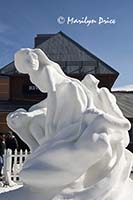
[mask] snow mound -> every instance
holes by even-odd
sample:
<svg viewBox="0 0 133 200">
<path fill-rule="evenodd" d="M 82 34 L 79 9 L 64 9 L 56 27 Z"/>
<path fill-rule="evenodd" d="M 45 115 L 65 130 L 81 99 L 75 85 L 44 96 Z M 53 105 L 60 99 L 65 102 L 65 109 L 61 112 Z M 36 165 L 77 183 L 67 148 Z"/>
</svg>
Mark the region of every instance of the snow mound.
<svg viewBox="0 0 133 200">
<path fill-rule="evenodd" d="M 122 86 L 120 87 L 112 88 L 112 91 L 120 91 L 133 92 L 133 84 L 128 85 Z"/>
</svg>

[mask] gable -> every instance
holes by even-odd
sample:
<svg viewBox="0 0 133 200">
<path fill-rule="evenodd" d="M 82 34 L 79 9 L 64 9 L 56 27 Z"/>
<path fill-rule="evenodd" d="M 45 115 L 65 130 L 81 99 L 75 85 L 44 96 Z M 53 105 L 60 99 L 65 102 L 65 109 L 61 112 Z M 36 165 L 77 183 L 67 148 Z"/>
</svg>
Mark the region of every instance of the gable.
<svg viewBox="0 0 133 200">
<path fill-rule="evenodd" d="M 12 62 L 2 68 L 0 70 L 1 75 L 2 74 L 11 75 L 17 73 L 19 73 L 15 67 L 14 64 L 14 62 Z"/>
<path fill-rule="evenodd" d="M 83 78 L 86 74 L 90 73 L 96 75 L 107 75 L 107 74 L 112 76 L 112 81 L 111 86 L 114 82 L 119 74 L 119 73 L 94 55 L 80 45 L 76 42 L 60 31 L 59 33 L 55 34 L 42 34 L 40 38 L 39 35 L 35 38 L 35 44 L 39 44 L 35 47 L 42 49 L 47 55 L 50 59 L 60 64 L 60 65 L 65 73 L 71 75 L 75 77 L 79 76 Z M 12 62 L 7 65 L 1 69 L 0 68 L 0 73 L 9 75 L 18 73 L 14 65 L 14 62 Z M 40 45 L 40 40 L 42 42 Z"/>
<path fill-rule="evenodd" d="M 133 92 L 116 91 L 113 91 L 114 96 L 115 95 L 117 102 L 117 103 L 122 111 L 125 117 L 133 119 Z"/>
<path fill-rule="evenodd" d="M 60 32 L 49 38 L 49 39 L 37 46 L 35 47 L 42 49 L 47 55 L 50 59 L 58 63 L 59 63 L 66 73 L 83 73 L 88 74 L 86 73 L 99 74 L 114 74 L 118 76 L 118 72 L 105 63 L 100 59 L 95 56 L 70 38 L 63 33 L 61 32 Z"/>
</svg>

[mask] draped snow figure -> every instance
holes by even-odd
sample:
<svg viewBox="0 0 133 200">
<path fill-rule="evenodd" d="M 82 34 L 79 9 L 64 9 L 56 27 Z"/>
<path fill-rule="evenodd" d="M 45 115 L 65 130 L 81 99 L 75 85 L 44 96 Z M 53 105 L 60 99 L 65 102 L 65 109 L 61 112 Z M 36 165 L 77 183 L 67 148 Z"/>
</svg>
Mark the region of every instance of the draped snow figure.
<svg viewBox="0 0 133 200">
<path fill-rule="evenodd" d="M 24 199 L 31 200 L 71 199 L 76 200 L 120 200 L 131 199 L 133 194 L 133 184 L 129 177 L 132 165 L 132 155 L 129 151 L 125 149 L 129 142 L 128 130 L 130 129 L 130 123 L 123 115 L 116 103 L 115 97 L 105 88 L 98 89 L 99 81 L 93 76 L 88 74 L 81 83 L 76 79 L 66 76 L 58 64 L 48 59 L 44 52 L 39 49 L 26 49 L 22 49 L 15 54 L 15 65 L 18 71 L 29 75 L 31 82 L 37 86 L 41 92 L 48 92 L 48 98 L 33 106 L 27 111 L 23 109 L 19 109 L 7 116 L 7 122 L 10 128 L 14 131 L 30 146 L 32 153 L 28 158 L 24 165 L 20 175 L 24 185 L 23 188 L 4 194 L 0 194 L 0 199 L 12 200 L 17 197 L 20 200 Z"/>
</svg>

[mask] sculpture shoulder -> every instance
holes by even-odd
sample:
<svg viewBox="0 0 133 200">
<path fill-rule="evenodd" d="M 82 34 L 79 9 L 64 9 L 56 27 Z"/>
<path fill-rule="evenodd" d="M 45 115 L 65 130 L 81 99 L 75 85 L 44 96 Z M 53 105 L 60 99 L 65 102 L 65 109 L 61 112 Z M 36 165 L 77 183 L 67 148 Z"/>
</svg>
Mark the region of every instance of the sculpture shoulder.
<svg viewBox="0 0 133 200">
<path fill-rule="evenodd" d="M 63 89 L 68 89 L 70 93 L 70 90 L 72 92 L 73 90 L 73 92 L 77 90 L 81 90 L 83 93 L 84 90 L 82 86 L 78 81 L 74 81 L 68 80 L 66 79 L 65 81 L 57 85 L 57 90 L 60 89 L 65 88 Z"/>
<path fill-rule="evenodd" d="M 86 110 L 88 103 L 88 99 L 84 90 L 84 88 L 82 88 L 82 87 L 78 82 L 74 81 L 67 81 L 57 86 L 56 94 L 57 100 L 57 105 L 59 102 L 60 108 L 62 104 L 63 107 L 68 107 L 69 105 L 69 110 L 71 107 L 73 111 L 73 108 L 77 107 L 76 109 L 78 113 L 78 110 L 80 114 L 81 110 L 84 111 Z M 63 98 L 63 103 L 62 101 Z"/>
</svg>

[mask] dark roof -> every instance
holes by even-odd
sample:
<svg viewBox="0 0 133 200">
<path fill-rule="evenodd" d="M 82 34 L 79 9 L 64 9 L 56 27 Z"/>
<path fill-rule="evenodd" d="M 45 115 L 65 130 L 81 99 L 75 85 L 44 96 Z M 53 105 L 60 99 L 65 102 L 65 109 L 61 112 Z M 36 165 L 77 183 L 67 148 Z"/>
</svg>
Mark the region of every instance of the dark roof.
<svg viewBox="0 0 133 200">
<path fill-rule="evenodd" d="M 27 110 L 33 105 L 39 101 L 18 101 L 20 100 L 16 101 L 15 100 L 11 101 L 10 100 L 8 101 L 2 101 L 1 99 L 0 104 L 0 112 L 10 112 L 15 110 L 19 108 L 23 108 Z"/>
<path fill-rule="evenodd" d="M 37 34 L 35 38 L 35 47 L 36 47 L 42 43 L 49 39 L 56 34 Z"/>
<path fill-rule="evenodd" d="M 59 32 L 55 34 L 38 34 L 35 38 L 35 47 L 42 49 L 48 56 L 50 59 L 54 61 L 59 63 L 64 71 L 68 74 L 79 72 L 83 72 L 85 74 L 89 73 L 96 74 L 110 74 L 114 75 L 116 79 L 119 74 L 119 73 L 103 61 L 94 55 L 72 39 L 62 32 Z M 9 75 L 17 73 L 17 70 L 15 69 L 14 62 L 13 62 L 3 67 L 0 71 L 0 73 Z"/>
<path fill-rule="evenodd" d="M 116 74 L 118 77 L 119 73 L 107 64 L 97 57 L 83 47 L 79 44 L 73 40 L 65 34 L 63 32 L 59 32 L 51 37 L 50 38 L 39 45 L 36 47 L 42 49 L 48 56 L 48 57 L 56 62 L 57 62 L 62 66 L 67 64 L 68 65 L 72 65 L 72 66 L 76 65 L 80 65 L 85 68 L 86 72 L 92 70 L 96 69 L 97 73 L 102 74 Z"/>
<path fill-rule="evenodd" d="M 9 75 L 4 74 L 0 74 L 0 78 L 9 79 Z"/>
<path fill-rule="evenodd" d="M 10 75 L 18 73 L 16 74 L 20 73 L 16 70 L 14 63 L 14 61 L 12 62 L 0 69 L 0 74 L 3 75 Z"/>
<path fill-rule="evenodd" d="M 115 95 L 117 102 L 118 105 L 122 111 L 125 117 L 130 118 L 132 118 L 133 120 L 133 92 L 119 91 L 113 91 L 112 93 Z"/>
</svg>

